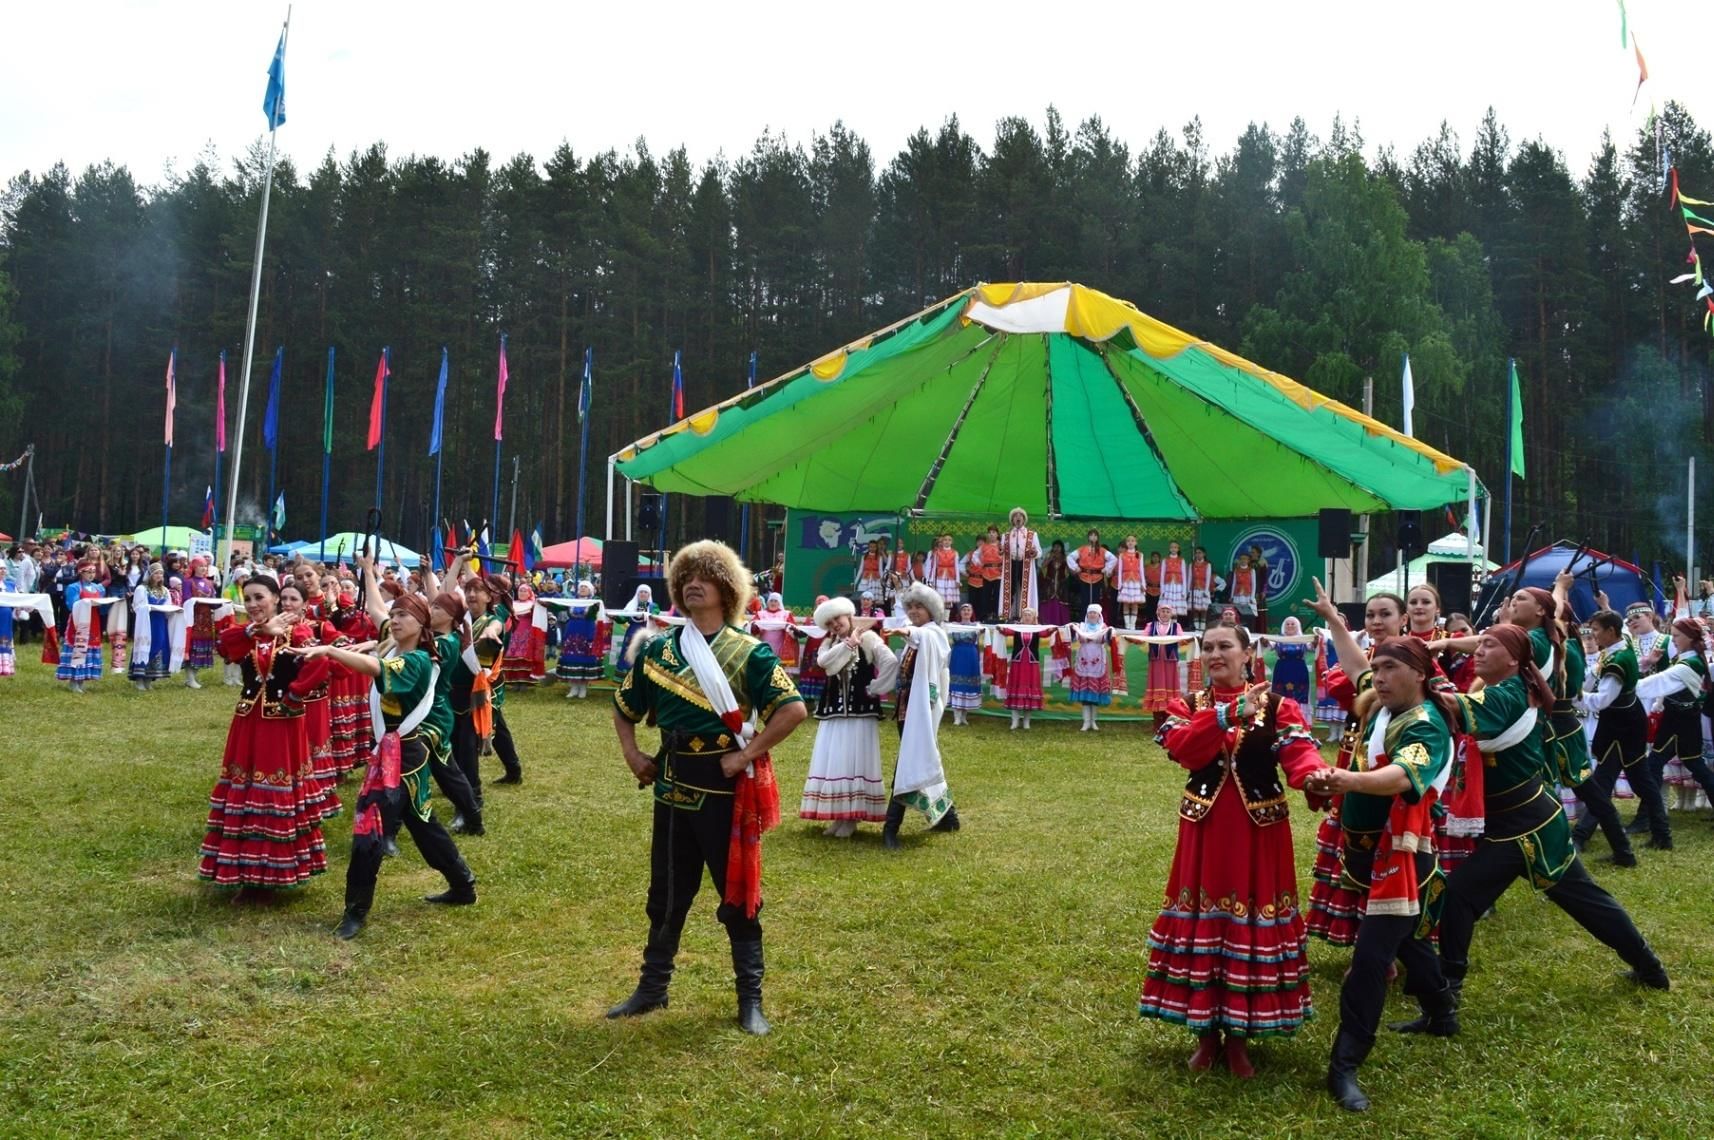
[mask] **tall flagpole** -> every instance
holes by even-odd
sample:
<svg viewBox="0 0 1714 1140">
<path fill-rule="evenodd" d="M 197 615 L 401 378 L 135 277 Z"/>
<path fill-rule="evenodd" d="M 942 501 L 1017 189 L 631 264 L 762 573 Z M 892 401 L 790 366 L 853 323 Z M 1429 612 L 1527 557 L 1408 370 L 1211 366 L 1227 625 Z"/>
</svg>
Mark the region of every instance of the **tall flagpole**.
<svg viewBox="0 0 1714 1140">
<path fill-rule="evenodd" d="M 164 559 L 168 546 L 167 535 L 171 478 L 173 426 L 176 398 L 176 355 L 177 347 L 175 343 L 169 358 L 167 392 L 165 414 L 166 425 L 164 474 L 163 478 L 161 538 L 160 554 Z"/>
<path fill-rule="evenodd" d="M 271 369 L 269 402 L 268 408 L 273 414 L 273 442 L 264 441 L 269 452 L 269 468 L 268 491 L 265 509 L 266 521 L 264 528 L 264 554 L 273 543 L 274 536 L 273 525 L 275 498 L 277 487 L 277 458 L 278 400 L 275 373 Z M 283 349 L 276 349 L 275 369 L 280 368 Z M 265 428 L 269 425 L 265 413 Z"/>
<path fill-rule="evenodd" d="M 741 507 L 740 530 L 740 544 L 741 558 L 748 565 L 749 552 L 751 505 L 747 502 Z M 748 367 L 747 390 L 755 388 L 758 354 L 753 350 L 749 356 Z"/>
<path fill-rule="evenodd" d="M 382 509 L 385 444 L 385 429 L 388 381 L 390 380 L 390 345 L 383 348 L 383 363 L 381 385 L 380 418 L 380 430 L 377 449 L 377 470 L 374 509 L 378 511 Z"/>
<path fill-rule="evenodd" d="M 324 397 L 324 432 L 321 483 L 320 525 L 317 563 L 325 563 L 325 544 L 328 533 L 327 521 L 329 500 L 331 451 L 334 409 L 333 399 L 335 364 L 335 348 L 331 344 L 328 349 Z"/>
<path fill-rule="evenodd" d="M 590 413 L 592 409 L 592 381 L 593 349 L 591 345 L 585 349 L 584 361 L 584 375 L 579 397 L 580 441 L 580 454 L 574 541 L 577 545 L 573 573 L 580 573 L 584 554 L 581 544 L 584 535 L 585 517 L 585 492 Z"/>
<path fill-rule="evenodd" d="M 224 431 L 225 427 L 224 395 L 226 353 L 223 348 L 219 353 L 217 382 L 218 390 L 216 413 L 219 421 L 216 426 L 216 442 L 212 496 L 213 503 L 217 505 L 221 496 L 223 458 L 225 439 Z M 224 582 L 226 567 L 215 567 Z M 215 536 L 219 534 L 218 520 L 215 519 Z"/>
<path fill-rule="evenodd" d="M 1513 452 L 1513 432 L 1512 427 L 1516 410 L 1513 406 L 1513 395 L 1514 387 L 1512 380 L 1515 368 L 1515 358 L 1509 358 L 1506 391 L 1507 426 L 1506 431 L 1506 487 L 1503 522 L 1505 534 L 1503 546 L 1504 555 L 1503 561 L 1507 566 L 1511 563 L 1513 488 L 1513 473 L 1515 469 L 1515 458 Z"/>
<path fill-rule="evenodd" d="M 437 381 L 437 391 L 433 435 L 434 453 L 436 457 L 436 469 L 434 499 L 431 521 L 431 536 L 437 534 L 441 515 L 442 477 L 444 458 L 443 424 L 445 388 L 448 372 L 448 348 L 443 344 L 441 367 Z"/>
<path fill-rule="evenodd" d="M 240 472 L 251 372 L 266 228 L 276 150 L 276 133 L 283 107 L 283 91 L 270 119 L 269 146 L 257 237 L 253 261 L 253 270 L 246 328 L 244 359 L 240 382 L 240 407 L 234 446 L 234 457 L 225 528 L 226 543 L 219 562 L 223 567 L 229 564 Z M 291 8 L 288 4 L 288 13 L 283 27 L 280 48 L 283 69 L 283 54 L 288 40 Z"/>
<path fill-rule="evenodd" d="M 497 525 L 500 493 L 500 475 L 503 431 L 502 424 L 504 388 L 497 377 L 497 407 L 491 511 L 489 518 Z M 500 340 L 500 375 L 504 375 L 506 367 L 506 354 L 507 334 L 502 333 Z"/>
</svg>

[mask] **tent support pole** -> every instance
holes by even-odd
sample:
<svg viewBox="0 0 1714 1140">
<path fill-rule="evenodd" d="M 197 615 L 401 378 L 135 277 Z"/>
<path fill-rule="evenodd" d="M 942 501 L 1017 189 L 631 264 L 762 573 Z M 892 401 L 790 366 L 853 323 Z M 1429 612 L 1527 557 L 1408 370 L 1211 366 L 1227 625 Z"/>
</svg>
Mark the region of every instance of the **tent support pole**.
<svg viewBox="0 0 1714 1140">
<path fill-rule="evenodd" d="M 607 464 L 606 501 L 606 524 L 604 532 L 604 541 L 611 540 L 613 535 L 614 485 L 615 463 L 615 457 L 610 455 Z M 575 536 L 579 539 L 583 536 Z"/>
<path fill-rule="evenodd" d="M 627 477 L 624 484 L 625 518 L 625 541 L 629 542 L 633 540 L 632 526 L 634 517 L 632 503 L 632 481 Z"/>
<path fill-rule="evenodd" d="M 1467 497 L 1466 544 L 1473 592 L 1475 587 L 1476 559 L 1477 553 L 1476 534 L 1477 482 L 1474 467 L 1467 467 Z"/>
</svg>

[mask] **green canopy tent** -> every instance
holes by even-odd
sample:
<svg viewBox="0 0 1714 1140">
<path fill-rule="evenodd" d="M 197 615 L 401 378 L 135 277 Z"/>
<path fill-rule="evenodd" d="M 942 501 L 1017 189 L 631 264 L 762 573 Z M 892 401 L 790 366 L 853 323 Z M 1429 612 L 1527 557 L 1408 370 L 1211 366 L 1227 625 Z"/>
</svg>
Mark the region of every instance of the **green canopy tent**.
<svg viewBox="0 0 1714 1140">
<path fill-rule="evenodd" d="M 632 482 L 666 491 L 713 495 L 828 511 L 874 510 L 927 515 L 1002 514 L 1019 505 L 1036 517 L 1177 520 L 1310 516 L 1327 507 L 1363 512 L 1433 508 L 1477 496 L 1478 483 L 1470 467 L 1305 386 L 1147 316 L 1125 302 L 1070 282 L 976 286 L 815 361 L 639 440 L 609 458 L 607 536 L 613 537 L 614 470 Z"/>
<path fill-rule="evenodd" d="M 209 535 L 208 531 L 186 526 L 173 525 L 164 527 L 158 525 L 128 536 L 128 541 L 133 544 L 154 548 L 165 546 L 170 549 L 188 550 L 192 535 Z"/>
</svg>

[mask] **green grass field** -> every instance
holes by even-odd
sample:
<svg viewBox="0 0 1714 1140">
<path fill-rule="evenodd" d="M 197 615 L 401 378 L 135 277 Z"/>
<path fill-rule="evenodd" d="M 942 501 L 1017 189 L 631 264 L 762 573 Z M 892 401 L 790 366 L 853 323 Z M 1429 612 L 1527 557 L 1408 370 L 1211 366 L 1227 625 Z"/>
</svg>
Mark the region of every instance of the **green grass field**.
<svg viewBox="0 0 1714 1140">
<path fill-rule="evenodd" d="M 19 676 L 0 679 L 0 840 L 0 1136 L 864 1136 L 1708 1136 L 1714 1129 L 1714 944 L 1708 929 L 1714 831 L 1700 818 L 1678 816 L 1679 847 L 1627 872 L 1592 864 L 1654 943 L 1675 979 L 1672 993 L 1640 992 L 1619 978 L 1623 966 L 1553 906 L 1516 886 L 1478 930 L 1461 1037 L 1449 1041 L 1383 1036 L 1362 1078 L 1377 1106 L 1366 1118 L 1343 1115 L 1320 1089 L 1347 954 L 1311 943 L 1317 1018 L 1297 1039 L 1257 1046 L 1258 1080 L 1186 1073 L 1190 1034 L 1135 1017 L 1144 948 L 1175 839 L 1178 772 L 1136 725 L 1086 735 L 1060 723 L 1013 736 L 995 719 L 941 733 L 964 831 L 930 837 L 913 817 L 902 854 L 885 853 L 873 826 L 842 842 L 794 818 L 814 730 L 807 724 L 777 758 L 788 820 L 766 841 L 767 1010 L 776 1032 L 756 1040 L 737 1031 L 726 941 L 706 887 L 687 928 L 670 1010 L 621 1024 L 600 1015 L 633 987 L 643 936 L 649 806 L 616 757 L 605 697 L 574 705 L 554 690 L 513 695 L 507 709 L 527 768 L 525 785 L 489 789 L 489 835 L 461 845 L 481 881 L 478 907 L 447 912 L 418 901 L 439 883 L 410 846 L 385 866 L 370 926 L 354 944 L 335 941 L 349 840 L 349 814 L 327 825 L 331 872 L 274 909 L 237 908 L 195 879 L 196 850 L 234 696 L 226 687 L 139 693 L 111 676 L 81 699 L 57 687 L 26 645 Z M 1315 818 L 1299 806 L 1293 823 L 1305 892 Z M 1395 992 L 1388 1017 L 1415 1014 Z"/>
</svg>

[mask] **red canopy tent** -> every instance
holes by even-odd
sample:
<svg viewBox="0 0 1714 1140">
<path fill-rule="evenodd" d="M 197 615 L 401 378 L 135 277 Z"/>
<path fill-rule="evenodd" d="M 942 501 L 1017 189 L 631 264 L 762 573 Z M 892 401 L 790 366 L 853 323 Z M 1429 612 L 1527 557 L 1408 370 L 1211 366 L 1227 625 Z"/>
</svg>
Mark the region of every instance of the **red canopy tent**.
<svg viewBox="0 0 1714 1140">
<path fill-rule="evenodd" d="M 577 540 L 560 543 L 546 547 L 537 562 L 536 566 L 552 569 L 569 568 L 580 564 L 599 569 L 602 565 L 602 541 L 586 536 Z"/>
</svg>

